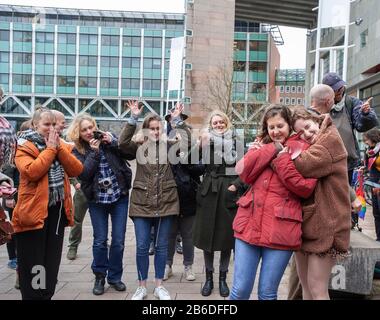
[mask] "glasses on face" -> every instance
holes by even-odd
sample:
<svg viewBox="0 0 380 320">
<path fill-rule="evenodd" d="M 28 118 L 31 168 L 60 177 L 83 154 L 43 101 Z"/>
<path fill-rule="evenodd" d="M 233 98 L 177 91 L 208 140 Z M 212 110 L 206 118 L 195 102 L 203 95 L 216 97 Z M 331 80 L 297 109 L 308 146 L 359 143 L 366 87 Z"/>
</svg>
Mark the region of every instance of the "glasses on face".
<svg viewBox="0 0 380 320">
<path fill-rule="evenodd" d="M 220 120 L 216 121 L 214 121 L 213 120 L 212 125 L 215 126 L 219 124 L 221 125 L 225 124 L 225 121 L 224 120 Z"/>
</svg>

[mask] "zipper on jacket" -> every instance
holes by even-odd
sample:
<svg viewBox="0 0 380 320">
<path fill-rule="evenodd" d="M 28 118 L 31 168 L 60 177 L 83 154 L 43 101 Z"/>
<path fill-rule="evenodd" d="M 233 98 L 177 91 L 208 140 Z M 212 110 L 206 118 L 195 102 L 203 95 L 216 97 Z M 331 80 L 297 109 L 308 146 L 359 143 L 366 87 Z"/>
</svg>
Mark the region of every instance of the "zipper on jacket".
<svg viewBox="0 0 380 320">
<path fill-rule="evenodd" d="M 56 230 L 56 234 L 58 237 L 59 233 L 58 233 L 59 231 L 59 225 L 61 220 L 62 212 L 63 201 L 61 201 L 59 213 L 59 216 Z"/>
</svg>

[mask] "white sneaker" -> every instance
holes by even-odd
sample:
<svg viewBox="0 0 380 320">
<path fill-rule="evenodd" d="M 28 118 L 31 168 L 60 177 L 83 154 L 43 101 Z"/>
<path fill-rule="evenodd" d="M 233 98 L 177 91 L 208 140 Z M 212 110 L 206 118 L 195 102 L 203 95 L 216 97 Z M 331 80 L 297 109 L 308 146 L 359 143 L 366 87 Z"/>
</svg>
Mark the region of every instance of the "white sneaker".
<svg viewBox="0 0 380 320">
<path fill-rule="evenodd" d="M 159 286 L 154 289 L 154 296 L 160 300 L 171 300 L 171 298 L 169 292 L 163 286 Z"/>
<path fill-rule="evenodd" d="M 169 279 L 169 277 L 171 277 L 173 275 L 172 268 L 171 266 L 167 265 L 166 265 L 164 274 L 163 281 L 165 281 Z"/>
<path fill-rule="evenodd" d="M 139 286 L 134 294 L 131 299 L 132 300 L 144 300 L 144 299 L 147 295 L 147 289 L 145 287 Z"/>
<path fill-rule="evenodd" d="M 192 265 L 189 265 L 184 267 L 184 271 L 185 277 L 187 281 L 194 281 L 195 279 L 195 275 L 192 269 Z"/>
</svg>

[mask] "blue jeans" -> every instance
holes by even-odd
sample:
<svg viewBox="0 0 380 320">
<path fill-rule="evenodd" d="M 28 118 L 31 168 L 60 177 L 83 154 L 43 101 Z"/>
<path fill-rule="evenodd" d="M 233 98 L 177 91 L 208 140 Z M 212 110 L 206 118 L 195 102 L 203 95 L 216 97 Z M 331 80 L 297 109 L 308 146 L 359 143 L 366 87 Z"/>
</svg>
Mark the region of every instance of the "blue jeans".
<svg viewBox="0 0 380 320">
<path fill-rule="evenodd" d="M 128 197 L 124 196 L 114 203 L 110 204 L 104 204 L 89 202 L 89 211 L 93 228 L 93 256 L 92 269 L 95 274 L 101 274 L 108 277 L 107 278 L 108 283 L 116 283 L 121 280 L 123 269 L 123 259 L 124 247 L 128 210 Z M 109 215 L 111 216 L 112 228 L 111 238 L 112 237 L 110 249 L 108 250 L 107 244 Z"/>
<path fill-rule="evenodd" d="M 149 262 L 149 249 L 151 238 L 151 227 L 154 226 L 155 252 L 154 256 L 155 276 L 156 279 L 163 279 L 164 275 L 167 256 L 169 234 L 173 216 L 157 218 L 141 218 L 137 217 L 133 218 L 135 233 L 137 250 L 136 251 L 136 261 L 138 276 L 138 280 L 143 281 L 148 278 Z"/>
<path fill-rule="evenodd" d="M 257 270 L 261 258 L 262 260 L 258 290 L 258 296 L 259 300 L 276 300 L 278 288 L 282 277 L 293 252 L 286 250 L 278 250 L 252 245 L 238 239 L 235 239 L 235 253 L 234 274 L 233 285 L 229 299 L 232 300 L 249 300 L 253 288 Z"/>
</svg>

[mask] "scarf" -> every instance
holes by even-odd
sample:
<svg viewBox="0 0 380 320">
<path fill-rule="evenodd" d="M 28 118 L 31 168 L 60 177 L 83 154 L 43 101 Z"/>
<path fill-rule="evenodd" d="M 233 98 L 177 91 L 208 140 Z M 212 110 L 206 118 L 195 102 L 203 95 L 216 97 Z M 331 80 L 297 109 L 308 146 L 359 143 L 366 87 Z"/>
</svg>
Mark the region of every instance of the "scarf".
<svg viewBox="0 0 380 320">
<path fill-rule="evenodd" d="M 55 205 L 56 203 L 64 200 L 64 172 L 63 168 L 57 159 L 55 159 L 50 167 L 48 172 L 49 192 L 49 207 Z M 43 137 L 35 131 L 30 129 L 21 133 L 19 138 L 27 140 L 33 143 L 38 149 L 41 152 L 46 149 L 46 143 Z"/>
<path fill-rule="evenodd" d="M 237 159 L 237 153 L 235 143 L 236 136 L 232 130 L 228 130 L 222 134 L 218 133 L 211 129 L 210 134 L 210 139 L 214 144 L 214 155 L 220 159 L 223 159 L 226 163 L 230 165 L 235 163 Z"/>
<path fill-rule="evenodd" d="M 336 112 L 340 112 L 343 108 L 345 105 L 345 101 L 346 95 L 344 95 L 341 101 L 336 104 L 333 105 L 332 109 L 336 111 Z"/>
<path fill-rule="evenodd" d="M 373 165 L 376 161 L 376 159 L 379 155 L 380 147 L 380 143 L 377 143 L 375 147 L 371 148 L 369 148 L 366 152 L 368 158 L 367 165 L 369 170 L 371 169 Z"/>
<path fill-rule="evenodd" d="M 0 116 L 0 169 L 4 165 L 9 165 L 13 164 L 17 143 L 17 138 L 14 130 L 7 120 L 4 117 Z"/>
</svg>

